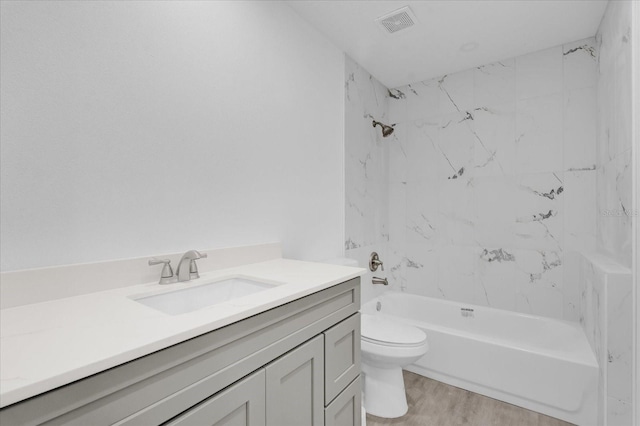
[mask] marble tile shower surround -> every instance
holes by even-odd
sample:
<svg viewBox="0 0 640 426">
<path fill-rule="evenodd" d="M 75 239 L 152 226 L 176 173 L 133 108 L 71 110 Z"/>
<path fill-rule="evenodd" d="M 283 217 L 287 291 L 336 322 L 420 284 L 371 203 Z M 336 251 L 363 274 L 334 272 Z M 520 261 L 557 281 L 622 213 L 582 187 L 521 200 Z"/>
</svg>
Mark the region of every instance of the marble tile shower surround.
<svg viewBox="0 0 640 426">
<path fill-rule="evenodd" d="M 616 1 L 608 3 L 606 12 L 596 37 L 596 41 L 599 51 L 597 87 L 598 102 L 597 125 L 597 219 L 597 240 L 598 250 L 607 253 L 630 268 L 632 260 L 631 240 L 633 215 L 637 216 L 638 212 L 632 212 L 632 173 L 631 162 L 632 156 L 631 53 L 631 1 Z"/>
<path fill-rule="evenodd" d="M 580 275 L 578 280 L 580 295 L 581 315 L 580 320 L 600 366 L 600 374 L 598 392 L 599 418 L 597 424 L 607 426 L 631 424 L 632 378 L 632 343 L 633 323 L 632 300 L 632 277 L 631 270 L 612 259 L 609 255 L 597 254 L 578 255 Z"/>
<path fill-rule="evenodd" d="M 373 119 L 388 124 L 388 89 L 355 62 L 347 56 L 345 60 L 345 151 L 345 216 L 345 255 L 358 261 L 359 266 L 366 267 L 371 251 L 377 251 L 385 263 L 386 268 L 389 272 L 388 253 L 389 230 L 388 225 L 389 186 L 387 146 L 391 137 L 383 138 L 379 127 L 373 128 L 372 123 Z M 372 274 L 367 274 L 362 277 L 362 301 L 368 300 L 383 290 L 382 286 L 374 287 L 370 285 Z"/>
<path fill-rule="evenodd" d="M 353 61 L 347 60 L 347 90 L 358 92 L 358 98 L 347 95 L 346 150 L 352 162 L 347 164 L 347 174 L 358 181 L 359 187 L 346 187 L 348 206 L 346 229 L 347 255 L 365 264 L 372 249 L 381 253 L 391 289 L 581 322 L 601 366 L 598 425 L 622 425 L 631 424 L 631 341 L 632 323 L 631 296 L 631 218 L 639 212 L 631 212 L 631 92 L 630 1 L 610 2 L 596 37 L 421 82 L 387 90 L 385 101 L 381 101 L 381 85 Z M 365 119 L 374 109 L 396 129 L 391 137 L 384 139 L 369 130 Z M 379 292 L 363 280 L 363 301 Z M 382 204 L 365 203 L 361 194 L 375 195 Z M 374 157 L 379 167 L 372 176 L 367 166 Z M 360 211 L 367 221 L 359 222 Z"/>
<path fill-rule="evenodd" d="M 586 256 L 579 269 L 582 275 L 578 281 L 583 287 L 581 291 L 581 321 L 592 343 L 601 367 L 600 396 L 600 424 L 607 426 L 628 425 L 632 423 L 632 344 L 633 340 L 632 281 L 630 269 L 632 262 L 632 218 L 638 215 L 638 211 L 632 211 L 632 104 L 631 100 L 632 84 L 631 18 L 632 6 L 630 1 L 609 2 L 596 37 L 598 49 L 597 86 L 597 98 L 596 203 L 597 207 L 596 224 L 596 240 L 598 255 Z"/>
<path fill-rule="evenodd" d="M 597 52 L 594 37 L 561 46 L 397 88 L 386 90 L 353 61 L 347 63 L 347 110 L 354 110 L 347 117 L 347 199 L 346 244 L 349 251 L 374 244 L 383 251 L 391 286 L 422 295 L 577 321 L 579 316 L 579 296 L 574 280 L 565 279 L 564 256 L 571 250 L 595 250 L 596 118 L 596 80 Z M 354 116 L 365 117 L 377 113 L 396 127 L 393 136 L 384 139 L 367 128 L 366 118 L 360 125 L 352 121 Z M 359 99 L 348 94 L 357 87 Z M 375 196 L 385 204 L 374 204 Z M 376 164 L 375 173 L 369 166 Z"/>
</svg>

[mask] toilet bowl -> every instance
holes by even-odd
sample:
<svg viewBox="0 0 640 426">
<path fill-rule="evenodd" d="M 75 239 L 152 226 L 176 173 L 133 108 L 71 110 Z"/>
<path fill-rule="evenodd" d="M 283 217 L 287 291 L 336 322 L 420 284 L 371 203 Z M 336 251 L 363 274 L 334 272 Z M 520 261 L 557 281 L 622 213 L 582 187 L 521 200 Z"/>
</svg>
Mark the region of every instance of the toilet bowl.
<svg viewBox="0 0 640 426">
<path fill-rule="evenodd" d="M 364 405 L 366 412 L 375 416 L 387 418 L 394 418 L 403 416 L 407 412 L 408 408 L 402 372 L 402 367 L 412 364 L 428 352 L 427 337 L 423 331 L 415 327 L 397 322 L 381 314 L 361 314 L 361 341 L 362 371 L 364 375 Z"/>
</svg>

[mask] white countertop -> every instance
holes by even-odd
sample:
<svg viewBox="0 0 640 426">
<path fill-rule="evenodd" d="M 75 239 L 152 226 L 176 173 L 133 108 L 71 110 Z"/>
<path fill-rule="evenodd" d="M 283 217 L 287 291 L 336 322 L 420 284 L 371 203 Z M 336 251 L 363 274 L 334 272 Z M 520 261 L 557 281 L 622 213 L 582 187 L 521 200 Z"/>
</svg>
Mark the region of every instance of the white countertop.
<svg viewBox="0 0 640 426">
<path fill-rule="evenodd" d="M 6 406 L 208 332 L 361 275 L 365 271 L 360 268 L 280 259 L 203 273 L 200 279 L 185 283 L 162 285 L 156 283 L 131 286 L 0 310 L 0 407 Z M 271 289 L 188 313 L 171 316 L 134 301 L 131 297 L 195 286 L 204 282 L 239 275 L 282 284 Z"/>
</svg>

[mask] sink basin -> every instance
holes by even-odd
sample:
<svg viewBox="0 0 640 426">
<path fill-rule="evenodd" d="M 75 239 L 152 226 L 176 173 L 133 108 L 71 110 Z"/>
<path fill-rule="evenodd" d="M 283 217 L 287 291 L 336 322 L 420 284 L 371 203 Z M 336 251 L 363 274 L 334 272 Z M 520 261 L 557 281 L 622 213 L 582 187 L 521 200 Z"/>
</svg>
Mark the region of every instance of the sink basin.
<svg viewBox="0 0 640 426">
<path fill-rule="evenodd" d="M 134 298 L 135 301 L 162 312 L 172 315 L 177 315 L 194 311 L 204 308 L 270 289 L 278 285 L 241 277 L 233 277 L 188 288 L 155 295 Z"/>
</svg>

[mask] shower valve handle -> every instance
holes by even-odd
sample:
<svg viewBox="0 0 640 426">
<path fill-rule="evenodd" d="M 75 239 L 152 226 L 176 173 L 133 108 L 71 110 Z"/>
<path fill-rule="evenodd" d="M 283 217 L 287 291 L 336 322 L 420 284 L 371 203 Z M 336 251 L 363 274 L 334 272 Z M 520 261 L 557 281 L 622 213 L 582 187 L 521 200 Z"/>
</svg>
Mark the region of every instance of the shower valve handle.
<svg viewBox="0 0 640 426">
<path fill-rule="evenodd" d="M 383 272 L 384 270 L 383 261 L 380 261 L 379 256 L 376 252 L 372 252 L 370 256 L 369 269 L 372 271 L 376 271 L 379 266 Z"/>
</svg>

